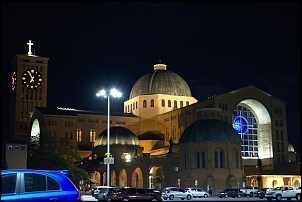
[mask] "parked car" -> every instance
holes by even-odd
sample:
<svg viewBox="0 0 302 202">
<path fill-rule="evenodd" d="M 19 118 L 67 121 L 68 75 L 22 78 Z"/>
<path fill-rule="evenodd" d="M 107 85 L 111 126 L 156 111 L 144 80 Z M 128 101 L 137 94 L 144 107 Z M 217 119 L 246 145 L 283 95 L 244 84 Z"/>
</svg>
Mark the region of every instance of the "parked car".
<svg viewBox="0 0 302 202">
<path fill-rule="evenodd" d="M 243 196 L 246 197 L 248 196 L 253 197 L 256 192 L 260 190 L 260 187 L 256 186 L 246 186 L 248 187 L 244 187 L 239 190 L 243 192 Z"/>
<path fill-rule="evenodd" d="M 7 170 L 1 170 L 2 189 L 1 196 L 1 201 L 81 201 L 83 200 L 81 192 L 77 188 L 74 184 L 68 177 L 68 170 L 45 170 L 23 169 L 11 169 Z"/>
<path fill-rule="evenodd" d="M 176 187 L 166 187 L 162 192 L 162 198 L 166 200 L 167 199 L 169 198 L 170 200 L 174 200 L 175 196 L 177 198 L 181 198 L 183 201 L 184 199 L 191 200 L 193 198 L 193 194 L 186 190 L 182 188 Z"/>
<path fill-rule="evenodd" d="M 146 192 L 146 190 L 141 188 L 122 188 L 120 189 L 119 189 L 113 193 L 108 193 L 107 196 L 107 201 L 119 200 L 126 201 L 138 200 L 140 201 L 144 200 L 155 201 L 162 201 L 162 200 L 161 196 L 157 195 L 158 194 L 150 193 Z"/>
<path fill-rule="evenodd" d="M 227 198 L 230 197 L 234 198 L 237 197 L 239 198 L 243 196 L 243 192 L 241 191 L 239 190 L 241 189 L 225 189 L 224 191 L 220 192 L 217 193 L 217 196 L 221 198 L 223 197 Z"/>
<path fill-rule="evenodd" d="M 203 190 L 199 188 L 198 188 L 188 187 L 190 188 L 185 188 L 185 190 L 189 191 L 191 194 L 192 192 L 193 198 L 198 198 L 196 197 L 203 198 L 201 197 L 208 198 L 206 197 L 210 196 L 210 194 L 204 190 Z"/>
<path fill-rule="evenodd" d="M 284 186 L 277 187 L 265 193 L 265 198 L 269 201 L 273 200 L 271 199 L 277 199 L 275 200 L 279 201 L 285 198 L 289 201 L 294 198 L 298 201 L 301 201 L 301 189 L 297 189 L 296 187 L 289 185 L 282 185 Z"/>
<path fill-rule="evenodd" d="M 261 188 L 261 189 L 254 193 L 254 197 L 260 197 L 260 199 L 263 199 L 264 198 L 266 193 L 274 188 Z"/>
<path fill-rule="evenodd" d="M 101 188 L 100 186 L 97 196 L 95 197 L 98 201 L 102 201 L 103 199 L 103 201 L 107 200 L 107 194 L 109 193 L 113 193 L 119 189 L 120 189 L 119 187 L 103 186 Z"/>
<path fill-rule="evenodd" d="M 104 187 L 109 187 L 107 186 L 94 186 L 94 187 L 91 192 L 92 192 L 92 196 L 96 198 L 100 190 Z"/>
<path fill-rule="evenodd" d="M 156 194 L 160 196 L 161 196 L 161 193 L 158 189 L 154 188 L 147 188 L 145 189 L 144 189 L 147 193 Z"/>
</svg>

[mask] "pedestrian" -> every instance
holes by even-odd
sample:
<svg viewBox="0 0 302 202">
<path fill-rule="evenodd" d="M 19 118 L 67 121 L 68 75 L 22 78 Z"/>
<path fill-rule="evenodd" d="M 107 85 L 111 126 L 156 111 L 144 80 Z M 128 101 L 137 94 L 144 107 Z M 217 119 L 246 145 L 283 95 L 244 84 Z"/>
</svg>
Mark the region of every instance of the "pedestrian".
<svg viewBox="0 0 302 202">
<path fill-rule="evenodd" d="M 212 197 L 212 190 L 210 186 L 209 187 L 209 193 Z"/>
</svg>

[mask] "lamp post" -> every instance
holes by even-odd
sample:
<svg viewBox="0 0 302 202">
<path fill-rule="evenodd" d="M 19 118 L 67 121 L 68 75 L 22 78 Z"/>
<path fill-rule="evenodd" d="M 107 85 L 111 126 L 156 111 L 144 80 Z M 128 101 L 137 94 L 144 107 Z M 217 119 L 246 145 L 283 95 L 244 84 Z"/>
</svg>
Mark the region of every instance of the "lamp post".
<svg viewBox="0 0 302 202">
<path fill-rule="evenodd" d="M 108 99 L 108 110 L 107 130 L 107 186 L 110 186 L 110 164 L 109 160 L 110 148 L 110 96 L 115 97 L 121 97 L 122 95 L 122 93 L 117 90 L 114 88 L 110 90 L 109 94 L 104 90 L 102 90 L 96 94 L 98 97 L 103 96 L 103 97 Z"/>
</svg>

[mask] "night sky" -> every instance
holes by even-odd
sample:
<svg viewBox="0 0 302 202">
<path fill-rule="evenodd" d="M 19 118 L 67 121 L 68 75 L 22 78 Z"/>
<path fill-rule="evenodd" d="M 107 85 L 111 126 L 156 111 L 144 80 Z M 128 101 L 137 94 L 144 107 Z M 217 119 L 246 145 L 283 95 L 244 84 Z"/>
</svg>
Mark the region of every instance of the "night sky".
<svg viewBox="0 0 302 202">
<path fill-rule="evenodd" d="M 11 79 L 10 62 L 17 54 L 27 54 L 28 50 L 27 42 L 30 38 L 34 44 L 32 49 L 36 55 L 49 58 L 48 81 L 48 94 L 47 105 L 51 107 L 67 107 L 72 108 L 103 111 L 107 111 L 107 101 L 96 96 L 97 91 L 103 88 L 115 87 L 123 93 L 123 97 L 117 100 L 111 99 L 111 110 L 123 112 L 123 102 L 129 98 L 131 88 L 140 77 L 153 71 L 153 65 L 161 62 L 167 65 L 167 69 L 181 76 L 188 84 L 194 97 L 199 100 L 247 86 L 253 85 L 268 93 L 277 97 L 286 102 L 287 106 L 289 142 L 294 145 L 296 152 L 300 153 L 300 3 L 292 1 L 286 3 L 273 2 L 267 3 L 255 2 L 245 3 L 241 2 L 231 3 L 226 2 L 164 3 L 139 2 L 123 3 L 96 2 L 80 3 L 2 3 L 2 133 L 6 133 L 8 129 L 8 105 Z"/>
</svg>

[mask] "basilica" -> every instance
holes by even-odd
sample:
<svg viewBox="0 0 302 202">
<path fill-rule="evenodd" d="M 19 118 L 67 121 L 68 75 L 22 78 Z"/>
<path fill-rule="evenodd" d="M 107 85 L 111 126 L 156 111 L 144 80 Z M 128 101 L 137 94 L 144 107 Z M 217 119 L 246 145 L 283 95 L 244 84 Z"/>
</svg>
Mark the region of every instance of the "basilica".
<svg viewBox="0 0 302 202">
<path fill-rule="evenodd" d="M 179 75 L 173 72 L 173 68 L 161 63 L 155 64 L 148 74 L 143 75 L 135 82 L 129 95 L 129 99 L 124 102 L 124 112 L 111 112 L 109 118 L 108 113 L 69 108 L 48 108 L 46 102 L 47 86 L 42 83 L 47 81 L 48 58 L 28 54 L 17 55 L 13 67 L 15 74 L 19 75 L 32 69 L 44 78 L 35 86 L 29 87 L 19 82 L 14 86 L 12 100 L 15 113 L 12 125 L 21 130 L 23 135 L 33 138 L 37 135 L 47 133 L 57 137 L 70 139 L 78 147 L 81 158 L 90 161 L 96 160 L 101 163 L 91 174 L 97 185 L 107 185 L 108 167 L 110 167 L 109 180 L 109 185 L 123 187 L 133 187 L 156 188 L 160 190 L 168 186 L 192 187 L 196 186 L 206 190 L 211 186 L 213 193 L 228 188 L 239 188 L 247 186 L 275 187 L 281 185 L 288 185 L 301 186 L 300 161 L 296 156 L 295 150 L 288 140 L 286 112 L 286 102 L 252 85 L 247 86 L 202 100 L 198 100 L 194 98 L 188 85 Z M 111 149 L 108 154 L 108 142 Z M 20 130 L 13 133 L 20 134 Z"/>
</svg>

